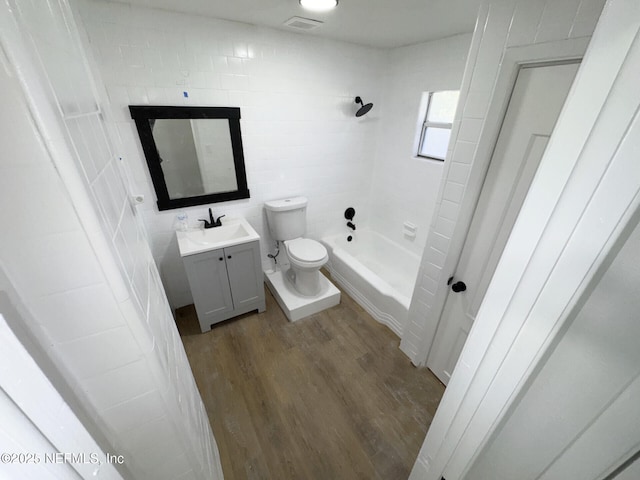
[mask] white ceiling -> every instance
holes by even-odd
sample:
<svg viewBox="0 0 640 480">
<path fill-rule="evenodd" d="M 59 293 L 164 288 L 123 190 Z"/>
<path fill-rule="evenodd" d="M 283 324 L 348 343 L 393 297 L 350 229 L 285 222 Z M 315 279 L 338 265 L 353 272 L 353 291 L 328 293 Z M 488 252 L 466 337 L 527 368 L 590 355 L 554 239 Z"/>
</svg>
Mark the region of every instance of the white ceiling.
<svg viewBox="0 0 640 480">
<path fill-rule="evenodd" d="M 472 31 L 474 26 L 478 8 L 482 0 L 341 0 L 337 8 L 330 12 L 314 12 L 303 9 L 297 0 L 107 0 L 117 2 L 237 21 L 292 31 L 282 23 L 294 15 L 323 21 L 324 25 L 307 34 L 377 47 L 398 47 Z"/>
</svg>

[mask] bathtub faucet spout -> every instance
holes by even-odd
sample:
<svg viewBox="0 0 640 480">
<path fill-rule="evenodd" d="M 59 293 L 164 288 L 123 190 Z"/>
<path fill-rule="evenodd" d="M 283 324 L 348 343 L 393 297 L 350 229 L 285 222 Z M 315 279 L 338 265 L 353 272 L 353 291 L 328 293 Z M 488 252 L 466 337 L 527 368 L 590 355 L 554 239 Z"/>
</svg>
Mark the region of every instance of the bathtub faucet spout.
<svg viewBox="0 0 640 480">
<path fill-rule="evenodd" d="M 351 222 L 350 221 L 345 224 L 350 228 L 355 231 L 356 230 L 356 226 Z"/>
</svg>

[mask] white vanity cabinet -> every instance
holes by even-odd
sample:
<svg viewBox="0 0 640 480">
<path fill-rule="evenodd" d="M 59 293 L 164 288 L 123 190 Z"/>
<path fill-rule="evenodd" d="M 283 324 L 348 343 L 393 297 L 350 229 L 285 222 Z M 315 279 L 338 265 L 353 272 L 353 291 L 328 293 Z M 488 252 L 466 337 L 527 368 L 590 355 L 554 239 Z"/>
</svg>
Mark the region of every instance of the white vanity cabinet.
<svg viewBox="0 0 640 480">
<path fill-rule="evenodd" d="M 246 236 L 237 235 L 236 231 L 248 231 L 251 227 L 243 220 L 244 225 L 234 230 L 234 224 L 227 224 L 229 234 L 225 232 L 224 225 L 216 232 L 206 232 L 212 239 L 207 238 L 208 243 L 204 243 L 200 232 L 178 233 L 179 245 L 202 333 L 209 331 L 212 324 L 255 310 L 261 312 L 265 310 L 265 298 L 263 277 L 261 268 L 259 238 L 257 234 L 248 241 Z M 236 237 L 240 237 L 217 241 L 217 237 Z M 222 248 L 214 248 L 219 245 L 226 245 Z"/>
<path fill-rule="evenodd" d="M 261 271 L 259 243 L 256 241 L 188 256 L 183 259 L 202 333 L 208 331 L 213 324 L 256 309 L 261 312 L 265 310 L 265 300 L 263 282 Z"/>
</svg>

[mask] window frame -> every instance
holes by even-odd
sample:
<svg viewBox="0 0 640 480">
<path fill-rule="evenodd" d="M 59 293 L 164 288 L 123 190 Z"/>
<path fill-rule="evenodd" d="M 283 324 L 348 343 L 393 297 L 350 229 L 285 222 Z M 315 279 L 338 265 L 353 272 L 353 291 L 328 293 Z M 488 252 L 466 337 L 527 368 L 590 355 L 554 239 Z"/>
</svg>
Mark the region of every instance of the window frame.
<svg viewBox="0 0 640 480">
<path fill-rule="evenodd" d="M 424 119 L 422 123 L 421 130 L 416 156 L 422 158 L 440 161 L 444 162 L 446 158 L 446 153 L 444 157 L 438 157 L 430 155 L 424 155 L 420 153 L 423 149 L 423 145 L 425 140 L 427 128 L 431 127 L 452 130 L 453 123 L 433 122 L 429 121 L 428 118 L 431 107 L 433 96 L 435 93 L 448 90 L 439 90 L 437 91 L 429 91 L 428 94 L 427 103 L 424 115 Z"/>
</svg>

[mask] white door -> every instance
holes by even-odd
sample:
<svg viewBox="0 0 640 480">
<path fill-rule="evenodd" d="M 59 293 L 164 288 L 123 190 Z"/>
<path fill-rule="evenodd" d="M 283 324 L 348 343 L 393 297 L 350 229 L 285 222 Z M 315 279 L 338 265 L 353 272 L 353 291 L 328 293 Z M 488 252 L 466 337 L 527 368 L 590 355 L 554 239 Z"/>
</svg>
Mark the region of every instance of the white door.
<svg viewBox="0 0 640 480">
<path fill-rule="evenodd" d="M 640 226 L 636 227 L 606 270 L 570 318 L 549 352 L 541 359 L 526 386 L 510 408 L 464 478 L 468 480 L 555 480 L 559 479 L 594 480 L 613 480 L 612 470 L 626 470 L 618 467 L 640 449 L 640 351 L 638 347 L 640 299 Z M 620 478 L 639 480 L 640 463 L 630 466 Z"/>
<path fill-rule="evenodd" d="M 224 249 L 220 249 L 188 256 L 183 258 L 185 269 L 191 290 L 202 333 L 210 330 L 212 324 L 227 318 L 227 316 L 234 308 L 228 277 Z"/>
<path fill-rule="evenodd" d="M 262 302 L 264 288 L 263 283 L 263 275 L 261 270 L 260 253 L 258 242 L 252 242 L 224 248 L 226 259 L 228 277 L 232 294 L 234 309 L 242 313 L 248 309 L 260 308 L 257 306 Z"/>
<path fill-rule="evenodd" d="M 518 75 L 500 133 L 455 275 L 451 282 L 452 290 L 448 296 L 428 360 L 427 365 L 444 384 L 448 383 L 476 315 L 547 144 L 549 138 L 566 98 L 578 68 L 578 63 L 522 67 Z"/>
</svg>

